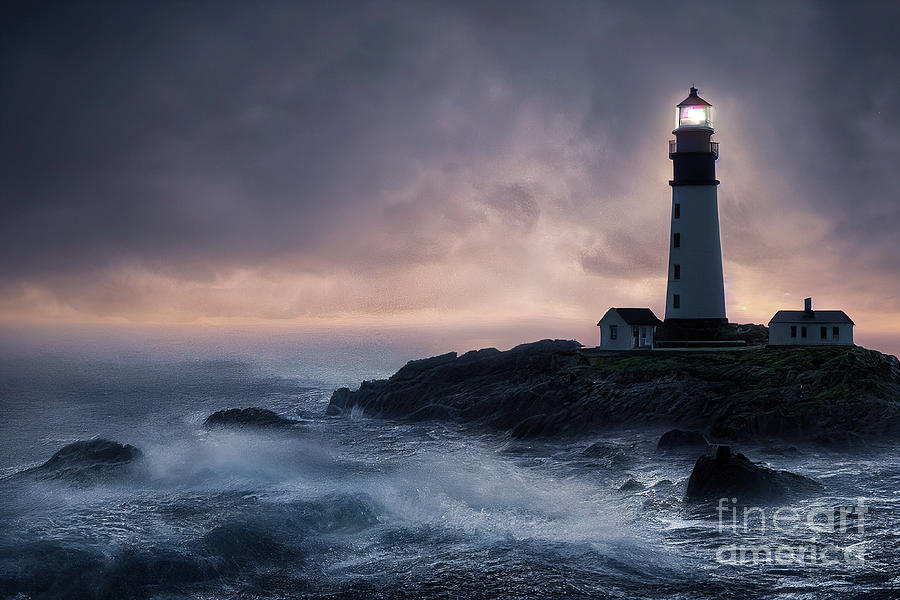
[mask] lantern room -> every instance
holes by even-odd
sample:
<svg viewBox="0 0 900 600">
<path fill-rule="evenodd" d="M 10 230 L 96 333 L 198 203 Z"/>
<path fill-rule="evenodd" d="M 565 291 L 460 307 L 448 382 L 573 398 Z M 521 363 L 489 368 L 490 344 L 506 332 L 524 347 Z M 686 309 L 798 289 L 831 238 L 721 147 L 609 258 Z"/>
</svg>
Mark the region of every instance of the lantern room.
<svg viewBox="0 0 900 600">
<path fill-rule="evenodd" d="M 712 106 L 707 102 L 698 96 L 698 91 L 696 87 L 691 87 L 689 96 L 676 107 L 676 129 L 693 128 L 705 128 L 712 129 L 713 123 Z"/>
</svg>

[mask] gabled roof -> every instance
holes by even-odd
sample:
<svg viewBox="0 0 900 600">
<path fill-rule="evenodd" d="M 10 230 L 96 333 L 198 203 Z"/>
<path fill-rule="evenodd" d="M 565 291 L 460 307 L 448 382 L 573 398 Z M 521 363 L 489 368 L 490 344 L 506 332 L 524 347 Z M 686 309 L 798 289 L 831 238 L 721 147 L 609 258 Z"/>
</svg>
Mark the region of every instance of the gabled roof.
<svg viewBox="0 0 900 600">
<path fill-rule="evenodd" d="M 697 88 L 691 86 L 689 96 L 683 101 L 677 105 L 678 107 L 690 105 L 691 106 L 711 106 L 711 104 L 699 97 Z"/>
<path fill-rule="evenodd" d="M 794 310 L 781 310 L 776 313 L 769 322 L 769 325 L 776 323 L 797 323 L 801 324 L 810 323 L 846 323 L 856 325 L 845 312 L 840 310 L 816 310 L 812 311 Z"/>
<path fill-rule="evenodd" d="M 616 311 L 621 318 L 629 325 L 636 326 L 644 325 L 651 326 L 657 326 L 663 324 L 649 308 L 613 308 L 609 310 Z M 598 326 L 601 324 L 598 321 Z"/>
</svg>

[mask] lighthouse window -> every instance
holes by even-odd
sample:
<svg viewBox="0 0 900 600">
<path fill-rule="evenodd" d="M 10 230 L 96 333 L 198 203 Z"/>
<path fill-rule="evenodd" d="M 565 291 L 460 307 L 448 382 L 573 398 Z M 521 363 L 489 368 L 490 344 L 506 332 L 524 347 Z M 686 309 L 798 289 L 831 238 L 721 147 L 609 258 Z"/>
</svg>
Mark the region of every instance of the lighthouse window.
<svg viewBox="0 0 900 600">
<path fill-rule="evenodd" d="M 802 338 L 806 338 L 807 336 L 807 328 L 808 327 L 805 326 L 801 327 L 801 336 Z"/>
<path fill-rule="evenodd" d="M 676 248 L 680 248 L 681 242 L 681 238 L 680 233 L 674 233 L 673 236 L 673 247 Z"/>
<path fill-rule="evenodd" d="M 680 295 L 678 294 L 674 294 L 673 297 L 673 308 L 676 309 L 680 308 Z"/>
<path fill-rule="evenodd" d="M 680 280 L 681 272 L 681 268 L 679 264 L 674 264 L 673 267 L 673 279 L 676 280 Z"/>
<path fill-rule="evenodd" d="M 705 126 L 712 127 L 711 114 L 711 107 L 707 106 L 679 106 L 679 126 Z"/>
<path fill-rule="evenodd" d="M 838 339 L 839 337 L 840 332 L 840 328 L 836 326 L 832 328 L 832 338 L 834 339 Z"/>
<path fill-rule="evenodd" d="M 796 338 L 797 336 L 797 326 L 791 326 L 790 329 L 791 338 Z"/>
<path fill-rule="evenodd" d="M 675 202 L 674 207 L 674 215 L 673 215 L 675 219 L 679 219 L 680 217 L 680 204 Z"/>
<path fill-rule="evenodd" d="M 617 338 L 617 325 L 610 325 L 610 340 L 616 340 Z"/>
</svg>

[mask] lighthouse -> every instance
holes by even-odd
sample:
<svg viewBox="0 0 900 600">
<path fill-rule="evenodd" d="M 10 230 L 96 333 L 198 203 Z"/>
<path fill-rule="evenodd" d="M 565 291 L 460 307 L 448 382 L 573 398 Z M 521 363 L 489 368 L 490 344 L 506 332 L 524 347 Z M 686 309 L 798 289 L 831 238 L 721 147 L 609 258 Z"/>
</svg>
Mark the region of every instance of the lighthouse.
<svg viewBox="0 0 900 600">
<path fill-rule="evenodd" d="M 714 133 L 712 105 L 699 97 L 697 88 L 691 87 L 689 96 L 676 106 L 676 120 L 675 139 L 669 141 L 669 156 L 673 163 L 671 218 L 665 322 L 666 337 L 697 340 L 708 339 L 727 321 L 725 307 L 723 269 L 717 201 L 717 185 L 715 164 L 719 154 L 717 142 L 711 139 Z"/>
</svg>

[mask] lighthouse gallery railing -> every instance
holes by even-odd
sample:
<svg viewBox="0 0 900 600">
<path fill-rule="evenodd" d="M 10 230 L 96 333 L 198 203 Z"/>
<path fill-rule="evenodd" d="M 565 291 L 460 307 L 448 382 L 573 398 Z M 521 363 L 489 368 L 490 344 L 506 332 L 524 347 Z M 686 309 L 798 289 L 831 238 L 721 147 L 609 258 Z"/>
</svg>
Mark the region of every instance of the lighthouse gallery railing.
<svg viewBox="0 0 900 600">
<path fill-rule="evenodd" d="M 715 157 L 717 160 L 719 157 L 719 142 L 715 141 L 709 141 L 709 150 Z M 669 155 L 673 154 L 677 152 L 677 140 L 669 140 Z"/>
</svg>

